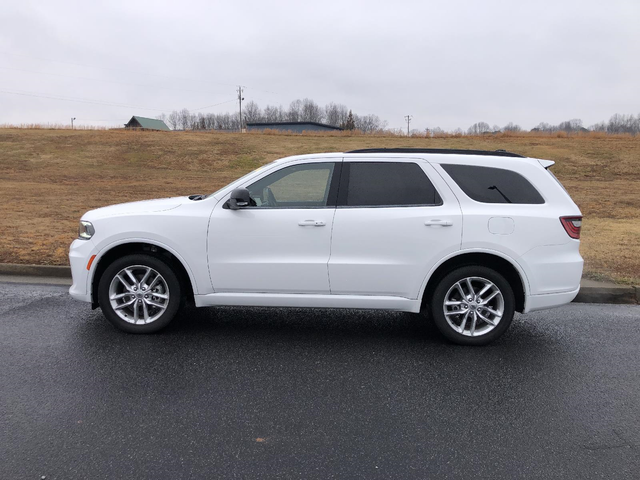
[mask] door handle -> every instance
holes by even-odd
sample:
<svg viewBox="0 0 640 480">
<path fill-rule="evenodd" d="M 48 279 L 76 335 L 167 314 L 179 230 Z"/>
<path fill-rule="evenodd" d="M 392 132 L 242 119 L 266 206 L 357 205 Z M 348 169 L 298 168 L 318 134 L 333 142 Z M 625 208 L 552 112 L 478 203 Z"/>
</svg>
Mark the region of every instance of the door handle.
<svg viewBox="0 0 640 480">
<path fill-rule="evenodd" d="M 433 219 L 425 221 L 425 225 L 428 226 L 441 226 L 443 227 L 448 226 L 452 226 L 453 222 L 449 220 Z"/>
<path fill-rule="evenodd" d="M 299 227 L 300 226 L 317 226 L 315 227 L 325 226 L 325 222 L 320 220 L 303 220 L 298 222 Z"/>
</svg>

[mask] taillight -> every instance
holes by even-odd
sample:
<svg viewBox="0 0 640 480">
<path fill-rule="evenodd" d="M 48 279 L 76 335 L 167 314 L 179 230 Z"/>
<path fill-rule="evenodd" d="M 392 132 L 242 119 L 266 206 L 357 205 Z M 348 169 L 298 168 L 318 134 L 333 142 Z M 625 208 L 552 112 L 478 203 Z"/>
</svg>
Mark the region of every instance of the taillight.
<svg viewBox="0 0 640 480">
<path fill-rule="evenodd" d="M 579 239 L 580 235 L 582 220 L 582 216 L 569 216 L 565 217 L 560 217 L 560 220 L 565 230 L 570 237 L 575 239 Z"/>
</svg>

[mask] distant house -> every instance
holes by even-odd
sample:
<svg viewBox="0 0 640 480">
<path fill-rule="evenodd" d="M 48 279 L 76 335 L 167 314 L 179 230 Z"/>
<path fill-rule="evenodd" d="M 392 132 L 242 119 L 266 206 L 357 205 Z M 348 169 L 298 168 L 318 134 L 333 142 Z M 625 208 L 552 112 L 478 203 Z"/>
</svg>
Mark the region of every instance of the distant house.
<svg viewBox="0 0 640 480">
<path fill-rule="evenodd" d="M 170 128 L 161 120 L 153 119 L 137 116 L 133 116 L 128 123 L 125 124 L 125 128 L 128 129 L 153 130 L 166 131 L 170 131 Z"/>
<path fill-rule="evenodd" d="M 266 129 L 285 131 L 289 131 L 295 133 L 301 133 L 304 131 L 341 131 L 341 128 L 330 125 L 314 122 L 257 122 L 255 123 L 247 123 L 246 126 L 248 131 L 262 131 Z"/>
</svg>

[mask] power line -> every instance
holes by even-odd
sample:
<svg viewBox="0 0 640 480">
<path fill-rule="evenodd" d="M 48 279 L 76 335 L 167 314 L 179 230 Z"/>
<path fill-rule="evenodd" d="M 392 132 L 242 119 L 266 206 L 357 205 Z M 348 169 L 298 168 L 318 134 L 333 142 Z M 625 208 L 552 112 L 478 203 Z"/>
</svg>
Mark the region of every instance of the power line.
<svg viewBox="0 0 640 480">
<path fill-rule="evenodd" d="M 26 73 L 41 75 L 47 75 L 54 76 L 77 79 L 102 82 L 121 85 L 147 88 L 151 88 L 198 93 L 210 95 L 214 92 L 209 91 L 185 89 L 180 88 L 159 86 L 152 85 L 136 84 L 125 82 L 121 82 L 103 79 L 55 73 L 31 71 L 32 70 L 17 69 L 8 67 L 0 66 L 0 69 L 9 70 Z"/>
<path fill-rule="evenodd" d="M 131 105 L 122 103 L 107 101 L 74 97 L 70 97 L 65 95 L 49 94 L 44 94 L 35 92 L 6 90 L 2 89 L 0 92 L 17 95 L 51 99 L 63 101 L 68 101 L 78 103 L 83 103 L 107 106 L 132 108 L 158 111 L 162 112 L 176 110 L 169 108 L 162 109 L 151 107 L 146 107 L 138 105 Z M 193 111 L 197 111 L 236 101 L 237 99 L 235 98 L 218 103 L 190 110 Z"/>
<path fill-rule="evenodd" d="M 117 107 L 133 108 L 147 110 L 162 111 L 170 111 L 173 109 L 161 109 L 136 105 L 131 105 L 119 103 L 98 100 L 86 99 L 81 99 L 63 96 L 22 91 L 13 91 L 0 89 L 0 93 L 7 93 L 17 95 L 50 99 L 80 103 L 94 104 L 99 105 Z"/>
<path fill-rule="evenodd" d="M 139 75 L 153 76 L 175 80 L 180 80 L 200 83 L 213 84 L 227 86 L 236 86 L 235 84 L 218 82 L 214 82 L 207 80 L 199 80 L 181 77 L 176 77 L 140 71 L 135 71 L 126 69 L 100 66 L 58 60 L 9 52 L 0 51 L 0 54 L 17 56 L 20 57 L 46 61 L 89 68 L 117 71 L 127 73 L 131 73 Z M 260 91 L 265 93 L 278 94 L 277 92 L 270 91 L 252 88 L 248 87 L 252 90 Z"/>
<path fill-rule="evenodd" d="M 228 100 L 215 104 L 202 107 L 191 110 L 193 111 L 197 111 L 202 110 L 208 108 L 210 108 L 224 104 L 232 102 L 234 102 L 238 99 L 235 98 L 234 99 Z"/>
<path fill-rule="evenodd" d="M 118 71 L 126 73 L 131 73 L 141 75 L 160 77 L 175 80 L 184 80 L 205 83 L 205 81 L 186 78 L 169 76 L 165 75 L 140 71 L 136 71 L 125 69 L 93 65 L 57 60 L 46 58 L 6 52 L 0 52 L 1 54 L 18 56 L 21 57 L 53 62 L 77 66 L 107 70 Z M 213 82 L 207 81 L 208 84 L 215 84 L 227 86 L 234 86 L 234 84 L 217 82 Z"/>
</svg>

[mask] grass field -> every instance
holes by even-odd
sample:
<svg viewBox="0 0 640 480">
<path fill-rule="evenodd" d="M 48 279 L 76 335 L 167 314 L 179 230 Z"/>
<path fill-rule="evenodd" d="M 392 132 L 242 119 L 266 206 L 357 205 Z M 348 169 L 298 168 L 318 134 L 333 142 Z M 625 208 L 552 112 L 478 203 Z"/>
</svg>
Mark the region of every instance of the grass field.
<svg viewBox="0 0 640 480">
<path fill-rule="evenodd" d="M 504 149 L 530 156 L 557 161 L 553 170 L 585 214 L 581 250 L 586 262 L 586 276 L 598 279 L 609 279 L 622 283 L 640 284 L 640 137 L 586 136 L 565 137 L 532 135 L 446 138 L 419 138 L 356 136 L 320 136 L 176 132 L 90 131 L 28 129 L 0 129 L 0 262 L 66 265 L 68 245 L 75 238 L 78 220 L 85 211 L 101 206 L 128 201 L 196 193 L 209 193 L 262 164 L 287 155 L 372 147 L 424 147 L 441 148 Z"/>
</svg>

